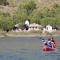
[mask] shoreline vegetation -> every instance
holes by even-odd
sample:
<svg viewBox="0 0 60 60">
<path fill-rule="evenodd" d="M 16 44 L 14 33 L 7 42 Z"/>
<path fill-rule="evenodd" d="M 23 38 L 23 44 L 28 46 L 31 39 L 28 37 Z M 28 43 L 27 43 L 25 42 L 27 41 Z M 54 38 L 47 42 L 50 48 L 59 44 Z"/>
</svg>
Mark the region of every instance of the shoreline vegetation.
<svg viewBox="0 0 60 60">
<path fill-rule="evenodd" d="M 19 24 L 19 28 L 22 28 L 23 29 L 24 24 L 26 20 L 29 20 L 30 25 L 31 23 L 35 23 L 43 26 L 44 27 L 49 24 L 50 25 L 54 28 L 60 29 L 60 3 L 56 0 L 51 1 L 53 0 L 46 0 L 48 1 L 43 0 L 39 1 L 41 0 L 12 0 L 14 1 L 10 0 L 12 1 L 7 0 L 5 1 L 6 0 L 1 0 L 0 3 L 1 4 L 0 7 L 0 29 L 4 30 L 5 32 L 8 28 L 10 30 L 17 24 Z M 6 4 L 8 5 L 5 5 Z"/>
<path fill-rule="evenodd" d="M 39 35 L 43 36 L 47 36 L 50 35 L 51 36 L 56 35 L 60 35 L 60 31 L 57 31 L 60 30 L 60 3 L 56 0 L 52 0 L 54 1 L 50 0 L 49 1 L 47 0 L 48 1 L 43 0 L 39 1 L 41 0 L 18 0 L 20 1 L 16 0 L 11 1 L 13 0 L 9 1 L 10 0 L 1 0 L 0 3 L 0 29 L 4 31 L 0 31 L 0 37 L 4 37 L 9 36 L 13 37 L 14 35 L 15 37 L 18 36 L 16 37 L 20 36 L 18 37 L 23 36 L 41 36 Z M 44 32 L 40 31 L 35 32 L 37 31 L 25 32 L 13 32 L 10 30 L 15 29 L 16 27 L 17 30 L 19 28 L 23 30 L 24 29 L 25 21 L 28 20 L 29 22 L 29 24 L 35 23 L 40 25 L 43 26 L 44 29 L 46 25 L 51 25 L 53 29 L 57 29 L 57 30 L 56 32 L 48 33 L 49 32 L 42 33 Z M 14 25 L 15 26 L 17 25 L 15 24 L 19 24 L 19 27 L 17 29 L 16 26 L 14 29 Z M 8 32 L 5 32 L 6 31 Z"/>
<path fill-rule="evenodd" d="M 32 37 L 39 36 L 37 37 L 44 36 L 42 37 L 47 36 L 60 36 L 60 30 L 50 33 L 47 32 L 43 33 L 41 32 L 43 31 L 36 31 L 26 32 L 28 31 L 24 32 L 16 32 L 8 31 L 10 32 L 0 31 L 0 37 Z"/>
</svg>

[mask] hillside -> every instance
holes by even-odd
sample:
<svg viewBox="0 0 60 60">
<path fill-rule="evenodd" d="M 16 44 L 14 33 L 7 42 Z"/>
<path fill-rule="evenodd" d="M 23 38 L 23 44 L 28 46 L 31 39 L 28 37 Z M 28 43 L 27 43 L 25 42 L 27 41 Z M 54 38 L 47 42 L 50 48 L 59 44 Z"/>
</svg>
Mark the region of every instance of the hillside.
<svg viewBox="0 0 60 60">
<path fill-rule="evenodd" d="M 60 29 L 60 0 L 0 0 L 0 29 L 7 30 L 7 29 L 11 29 L 14 25 L 19 23 L 20 24 L 20 28 L 22 28 L 26 19 L 27 19 L 31 22 L 29 23 L 35 23 L 40 24 L 44 26 L 48 25 L 49 24 L 53 26 L 53 28 L 55 28 Z"/>
<path fill-rule="evenodd" d="M 0 4 L 1 2 L 0 7 L 0 11 L 7 13 L 5 12 L 7 12 L 11 14 L 14 13 L 17 9 L 17 7 L 22 1 L 26 1 L 24 0 L 1 0 Z M 33 0 L 36 2 L 38 10 L 39 9 L 41 9 L 46 7 L 51 8 L 54 4 L 55 3 L 60 4 L 60 0 Z M 4 2 L 3 3 L 3 1 L 4 1 Z"/>
<path fill-rule="evenodd" d="M 54 4 L 55 3 L 60 4 L 60 0 L 37 0 L 37 5 L 40 7 L 49 7 L 49 8 L 53 6 Z"/>
</svg>

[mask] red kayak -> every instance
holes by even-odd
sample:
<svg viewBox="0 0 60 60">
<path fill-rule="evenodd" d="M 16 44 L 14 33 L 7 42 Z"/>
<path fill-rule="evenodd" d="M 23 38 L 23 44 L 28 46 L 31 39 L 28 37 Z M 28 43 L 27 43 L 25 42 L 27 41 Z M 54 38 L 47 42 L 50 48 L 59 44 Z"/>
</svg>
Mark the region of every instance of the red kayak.
<svg viewBox="0 0 60 60">
<path fill-rule="evenodd" d="M 44 46 L 43 51 L 54 51 L 55 49 L 56 48 L 51 48 L 45 47 Z"/>
</svg>

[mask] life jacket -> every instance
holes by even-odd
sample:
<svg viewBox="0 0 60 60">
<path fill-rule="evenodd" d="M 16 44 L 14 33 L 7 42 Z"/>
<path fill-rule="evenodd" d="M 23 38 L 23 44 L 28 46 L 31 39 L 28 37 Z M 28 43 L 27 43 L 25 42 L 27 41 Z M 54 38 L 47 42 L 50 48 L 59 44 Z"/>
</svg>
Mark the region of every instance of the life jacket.
<svg viewBox="0 0 60 60">
<path fill-rule="evenodd" d="M 58 43 L 54 42 L 55 45 L 58 45 L 56 44 Z"/>
<path fill-rule="evenodd" d="M 57 42 L 53 40 L 52 41 L 55 46 L 57 45 Z"/>
<path fill-rule="evenodd" d="M 52 48 L 55 48 L 56 46 L 54 42 L 50 42 L 52 43 Z"/>
<path fill-rule="evenodd" d="M 52 44 L 51 41 L 49 41 L 47 42 L 48 48 L 52 48 Z"/>
</svg>

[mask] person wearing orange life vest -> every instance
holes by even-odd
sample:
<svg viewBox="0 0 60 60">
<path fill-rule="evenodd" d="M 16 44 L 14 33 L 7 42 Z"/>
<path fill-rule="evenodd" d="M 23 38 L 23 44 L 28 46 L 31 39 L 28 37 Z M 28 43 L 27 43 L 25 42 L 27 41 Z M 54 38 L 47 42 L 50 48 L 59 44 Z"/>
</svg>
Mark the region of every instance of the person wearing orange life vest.
<svg viewBox="0 0 60 60">
<path fill-rule="evenodd" d="M 53 36 L 51 40 L 52 46 L 52 48 L 55 48 L 57 44 L 56 43 L 56 42 L 53 38 Z"/>
</svg>

